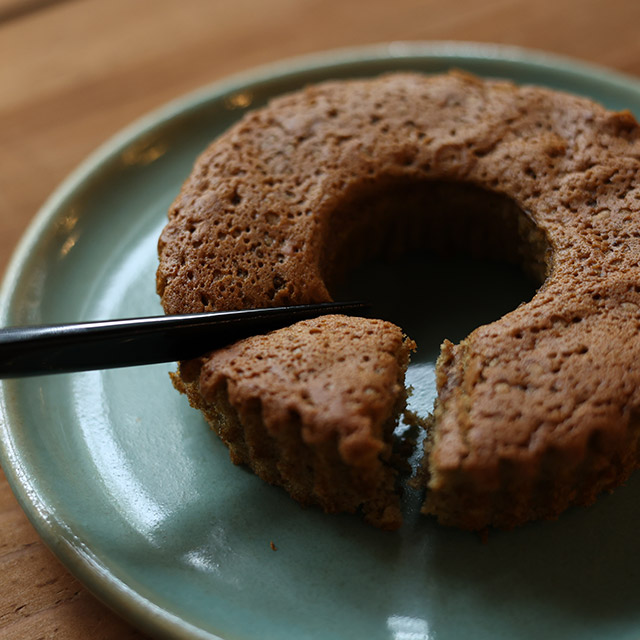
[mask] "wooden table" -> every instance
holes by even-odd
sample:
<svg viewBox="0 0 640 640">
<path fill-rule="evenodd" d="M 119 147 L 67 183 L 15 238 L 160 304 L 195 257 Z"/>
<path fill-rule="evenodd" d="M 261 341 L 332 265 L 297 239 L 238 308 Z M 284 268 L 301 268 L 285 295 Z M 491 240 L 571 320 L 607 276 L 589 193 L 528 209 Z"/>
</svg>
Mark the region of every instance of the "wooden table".
<svg viewBox="0 0 640 640">
<path fill-rule="evenodd" d="M 48 194 L 83 157 L 127 123 L 178 95 L 237 71 L 281 58 L 338 47 L 393 40 L 469 40 L 513 44 L 569 55 L 640 76 L 640 3 L 636 0 L 397 0 L 105 0 L 0 0 L 0 268 L 5 268 L 15 244 Z M 13 497 L 5 478 L 0 472 L 0 638 L 113 639 L 143 636 L 93 598 L 66 570 L 43 545 Z"/>
</svg>

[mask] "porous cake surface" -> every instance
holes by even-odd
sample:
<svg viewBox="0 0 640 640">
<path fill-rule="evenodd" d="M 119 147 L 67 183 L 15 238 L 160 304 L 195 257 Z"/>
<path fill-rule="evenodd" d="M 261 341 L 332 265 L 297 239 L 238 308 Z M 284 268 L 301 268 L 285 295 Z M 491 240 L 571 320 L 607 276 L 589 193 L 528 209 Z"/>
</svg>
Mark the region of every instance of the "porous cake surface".
<svg viewBox="0 0 640 640">
<path fill-rule="evenodd" d="M 381 439 L 383 426 L 404 395 L 403 374 L 408 362 L 408 352 L 402 332 L 391 323 L 343 316 L 325 316 L 297 323 L 289 329 L 246 340 L 212 354 L 201 367 L 199 384 L 204 400 L 211 400 L 220 386 L 226 384 L 230 402 L 237 407 L 249 405 L 253 399 L 259 399 L 261 418 L 268 432 L 276 437 L 291 414 L 298 414 L 302 424 L 302 440 L 307 443 L 323 442 L 336 437 L 341 458 L 354 466 L 366 465 L 378 457 L 384 447 Z"/>
<path fill-rule="evenodd" d="M 166 313 L 327 301 L 339 276 L 367 258 L 418 248 L 442 252 L 463 251 L 518 263 L 542 283 L 534 298 L 494 323 L 479 328 L 457 346 L 445 341 L 437 369 L 438 400 L 425 454 L 426 497 L 424 510 L 449 524 L 477 530 L 490 525 L 512 526 L 536 517 L 553 517 L 569 505 L 591 502 L 597 493 L 620 483 L 640 464 L 639 382 L 640 328 L 640 129 L 631 114 L 611 112 L 589 100 L 559 92 L 451 73 L 443 75 L 391 74 L 379 78 L 325 83 L 278 99 L 242 119 L 203 153 L 173 206 L 159 244 L 158 288 Z M 317 415 L 306 428 L 323 432 Z"/>
<path fill-rule="evenodd" d="M 200 363 L 191 362 L 183 366 L 181 379 L 175 378 L 178 388 L 187 391 L 194 406 L 203 410 L 212 426 L 231 449 L 233 461 L 248 464 L 266 481 L 283 486 L 303 504 L 318 504 L 330 512 L 362 510 L 368 520 L 377 526 L 390 529 L 397 528 L 401 521 L 396 471 L 392 465 L 392 434 L 405 401 L 404 376 L 413 342 L 405 337 L 399 328 L 388 322 L 341 316 L 325 316 L 297 323 L 289 328 L 246 339 L 212 354 Z"/>
</svg>

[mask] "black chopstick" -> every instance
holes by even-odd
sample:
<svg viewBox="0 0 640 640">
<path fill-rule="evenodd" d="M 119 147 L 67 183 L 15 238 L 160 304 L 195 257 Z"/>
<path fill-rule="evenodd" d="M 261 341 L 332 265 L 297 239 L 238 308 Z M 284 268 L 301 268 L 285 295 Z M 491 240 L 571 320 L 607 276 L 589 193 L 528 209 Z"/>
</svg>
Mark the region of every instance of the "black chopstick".
<svg viewBox="0 0 640 640">
<path fill-rule="evenodd" d="M 137 318 L 67 324 L 0 328 L 0 378 L 12 378 L 46 374 L 103 369 L 192 359 L 245 337 L 266 332 L 289 325 L 299 320 L 335 313 L 350 315 L 364 315 L 369 308 L 368 304 L 359 302 L 326 303 L 234 311 Z"/>
</svg>

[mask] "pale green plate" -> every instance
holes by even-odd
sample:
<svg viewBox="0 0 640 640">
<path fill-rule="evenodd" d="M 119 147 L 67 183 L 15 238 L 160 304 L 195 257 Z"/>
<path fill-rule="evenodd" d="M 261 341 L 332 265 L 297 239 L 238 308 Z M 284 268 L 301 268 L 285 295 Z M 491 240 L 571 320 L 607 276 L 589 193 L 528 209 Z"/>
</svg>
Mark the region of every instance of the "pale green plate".
<svg viewBox="0 0 640 640">
<path fill-rule="evenodd" d="M 393 534 L 367 528 L 356 516 L 326 516 L 312 509 L 303 510 L 285 494 L 230 463 L 227 451 L 169 382 L 169 365 L 10 381 L 2 384 L 1 462 L 20 502 L 44 540 L 73 573 L 108 604 L 148 632 L 160 636 L 246 640 L 354 639 L 563 638 L 640 638 L 640 476 L 588 509 L 572 509 L 556 522 L 535 523 L 512 532 L 494 532 L 485 545 L 474 535 L 444 528 L 418 514 L 419 495 L 407 494 L 405 527 Z M 162 312 L 154 291 L 155 245 L 169 205 L 199 150 L 247 109 L 262 104 L 271 96 L 325 78 L 370 75 L 393 69 L 443 70 L 456 66 L 476 73 L 547 85 L 589 95 L 614 108 L 628 107 L 640 115 L 640 84 L 615 73 L 540 54 L 499 47 L 441 44 L 393 44 L 292 62 L 218 84 L 171 105 L 129 128 L 82 165 L 48 202 L 18 249 L 3 286 L 1 322 L 6 325 L 145 315 Z M 442 338 L 459 339 L 476 325 L 493 319 L 534 294 L 530 286 L 506 268 L 462 260 L 446 263 L 414 255 L 397 267 L 420 284 L 426 303 L 402 292 L 379 306 L 391 310 L 423 347 L 408 375 L 416 388 L 414 404 L 427 412 L 433 400 L 432 363 Z M 379 280 L 390 276 L 380 266 L 377 273 L 350 282 L 363 295 L 375 297 Z M 446 317 L 428 306 L 428 298 L 445 294 L 453 289 Z"/>
</svg>

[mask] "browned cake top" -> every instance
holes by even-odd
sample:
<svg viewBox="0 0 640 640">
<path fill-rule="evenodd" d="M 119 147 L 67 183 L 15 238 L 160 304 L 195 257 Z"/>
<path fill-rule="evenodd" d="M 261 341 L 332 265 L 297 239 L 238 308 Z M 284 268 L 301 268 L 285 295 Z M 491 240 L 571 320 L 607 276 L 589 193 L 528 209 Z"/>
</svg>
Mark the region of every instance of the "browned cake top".
<svg viewBox="0 0 640 640">
<path fill-rule="evenodd" d="M 500 460 L 515 459 L 525 467 L 554 442 L 582 457 L 587 442 L 599 437 L 604 445 L 619 438 L 640 406 L 638 378 L 640 309 L 640 133 L 630 113 L 614 113 L 586 99 L 548 90 L 452 73 L 438 76 L 395 74 L 374 79 L 326 83 L 283 97 L 246 116 L 204 152 L 171 209 L 170 220 L 159 242 L 158 290 L 168 313 L 328 300 L 333 278 L 353 263 L 394 243 L 401 249 L 418 237 L 420 246 L 468 246 L 479 231 L 486 252 L 548 267 L 547 280 L 533 299 L 495 323 L 478 329 L 459 347 L 445 346 L 440 374 L 439 434 L 432 459 L 446 469 L 473 468 L 487 484 L 497 480 Z M 432 215 L 429 206 L 440 197 L 429 185 L 468 184 L 502 196 L 522 212 L 521 218 L 494 213 L 477 216 L 472 207 L 458 207 L 458 216 Z M 509 256 L 511 245 L 501 235 L 510 224 L 526 250 Z M 414 196 L 418 187 L 431 195 L 420 205 Z M 539 248 L 541 236 L 550 250 L 546 255 Z M 387 204 L 391 193 L 398 210 Z"/>
<path fill-rule="evenodd" d="M 226 385 L 230 402 L 242 414 L 243 410 L 259 412 L 266 428 L 276 436 L 283 424 L 298 420 L 302 426 L 302 439 L 308 443 L 323 441 L 338 434 L 340 455 L 349 464 L 365 464 L 380 453 L 382 446 L 382 429 L 386 420 L 394 415 L 404 397 L 403 380 L 412 342 L 406 341 L 400 329 L 389 322 L 341 316 L 325 316 L 300 322 L 287 329 L 243 340 L 230 347 L 217 351 L 205 361 L 200 373 L 200 389 L 206 401 L 213 400 L 221 385 Z"/>
<path fill-rule="evenodd" d="M 323 278 L 326 247 L 339 241 L 342 221 L 333 220 L 330 214 L 357 190 L 401 176 L 414 180 L 455 180 L 478 184 L 512 197 L 551 237 L 561 280 L 583 272 L 596 277 L 600 270 L 620 272 L 621 266 L 638 264 L 639 239 L 628 230 L 620 237 L 626 216 L 637 209 L 639 195 L 634 181 L 640 149 L 637 128 L 630 114 L 609 112 L 588 100 L 536 88 L 517 88 L 506 82 L 488 82 L 457 73 L 433 77 L 399 73 L 372 80 L 322 84 L 275 100 L 266 108 L 249 113 L 203 153 L 169 212 L 170 221 L 161 236 L 158 287 L 167 313 L 329 299 Z"/>
</svg>

